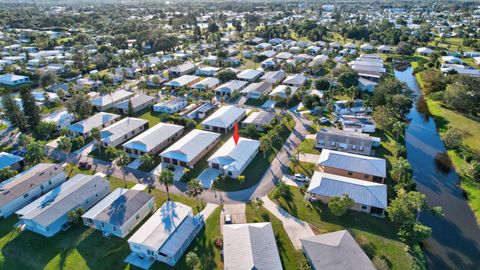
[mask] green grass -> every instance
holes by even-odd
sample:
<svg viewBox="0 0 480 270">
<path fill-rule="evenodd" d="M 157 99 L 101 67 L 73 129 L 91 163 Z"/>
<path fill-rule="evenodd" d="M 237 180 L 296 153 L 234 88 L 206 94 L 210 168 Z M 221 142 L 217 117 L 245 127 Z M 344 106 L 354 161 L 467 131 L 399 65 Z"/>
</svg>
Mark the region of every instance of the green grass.
<svg viewBox="0 0 480 270">
<path fill-rule="evenodd" d="M 319 233 L 324 233 L 347 229 L 351 232 L 362 248 L 371 259 L 375 256 L 379 256 L 386 260 L 392 269 L 409 269 L 424 268 L 423 258 L 419 252 L 418 265 L 415 258 L 406 251 L 407 246 L 399 241 L 396 234 L 396 230 L 393 224 L 384 219 L 370 216 L 361 212 L 350 211 L 344 216 L 340 217 L 334 216 L 330 211 L 328 207 L 320 202 L 309 202 L 304 199 L 304 195 L 299 188 L 290 187 L 290 191 L 286 196 L 279 199 L 278 204 L 289 213 L 313 225 Z M 272 192 L 269 197 L 273 200 Z"/>
<path fill-rule="evenodd" d="M 257 106 L 257 107 L 262 105 L 266 102 L 267 98 L 254 99 L 250 98 L 245 102 L 245 105 L 252 106 Z"/>
<path fill-rule="evenodd" d="M 100 148 L 98 148 L 88 153 L 88 156 L 92 157 L 96 159 L 104 160 L 105 161 L 109 161 L 109 162 L 113 160 L 114 156 L 110 155 L 107 154 L 104 147 L 100 152 L 99 149 Z"/>
<path fill-rule="evenodd" d="M 315 149 L 315 140 L 313 139 L 307 139 L 303 141 L 302 141 L 299 146 L 297 150 L 297 151 L 301 153 L 316 154 L 320 155 L 320 149 L 319 151 L 316 147 Z"/>
<path fill-rule="evenodd" d="M 255 62 L 250 59 L 244 58 L 242 58 L 243 63 L 239 68 L 243 70 L 244 69 L 255 69 L 259 67 L 260 67 L 261 64 Z"/>
<path fill-rule="evenodd" d="M 135 114 L 135 117 L 147 120 L 149 121 L 149 126 L 152 127 L 157 124 L 161 122 L 161 118 L 159 117 L 160 113 L 153 112 L 150 108 L 145 108 L 147 109 L 144 109 Z"/>
<path fill-rule="evenodd" d="M 246 206 L 246 218 L 248 223 L 271 222 L 273 231 L 275 235 L 276 242 L 283 268 L 286 270 L 292 270 L 299 269 L 299 265 L 305 258 L 301 251 L 296 251 L 287 234 L 283 226 L 282 222 L 267 210 L 263 206 L 258 208 L 252 203 L 248 203 Z"/>
<path fill-rule="evenodd" d="M 291 163 L 289 165 L 289 173 L 292 175 L 299 173 L 305 175 L 311 178 L 315 170 L 315 164 L 311 163 L 303 162 L 299 162 L 299 164 L 295 164 Z"/>
</svg>

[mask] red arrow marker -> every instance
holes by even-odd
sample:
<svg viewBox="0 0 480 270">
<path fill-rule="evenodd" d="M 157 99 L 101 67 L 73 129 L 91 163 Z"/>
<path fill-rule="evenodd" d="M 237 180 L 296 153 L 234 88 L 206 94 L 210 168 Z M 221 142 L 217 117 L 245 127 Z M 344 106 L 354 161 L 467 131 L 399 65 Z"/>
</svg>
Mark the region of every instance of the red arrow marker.
<svg viewBox="0 0 480 270">
<path fill-rule="evenodd" d="M 239 137 L 238 126 L 237 122 L 234 126 L 234 134 L 233 136 L 235 144 L 238 145 Z"/>
</svg>

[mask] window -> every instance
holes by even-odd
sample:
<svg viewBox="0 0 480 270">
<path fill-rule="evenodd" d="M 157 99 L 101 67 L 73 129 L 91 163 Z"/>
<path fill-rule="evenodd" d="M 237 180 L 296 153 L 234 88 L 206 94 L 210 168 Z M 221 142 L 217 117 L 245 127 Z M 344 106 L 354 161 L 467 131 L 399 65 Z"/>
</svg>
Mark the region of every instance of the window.
<svg viewBox="0 0 480 270">
<path fill-rule="evenodd" d="M 49 185 L 52 185 L 52 183 L 50 179 L 48 182 Z"/>
<path fill-rule="evenodd" d="M 22 196 L 25 198 L 26 198 L 30 195 L 27 193 Z"/>
<path fill-rule="evenodd" d="M 365 210 L 369 207 L 367 205 L 363 205 L 362 204 L 361 209 Z"/>
<path fill-rule="evenodd" d="M 113 227 L 113 231 L 116 231 L 116 227 L 114 225 Z"/>
<path fill-rule="evenodd" d="M 102 221 L 101 226 L 102 228 L 106 226 L 105 225 Z"/>
<path fill-rule="evenodd" d="M 325 141 L 323 140 L 319 140 L 319 144 L 322 145 L 326 144 L 325 143 Z"/>
<path fill-rule="evenodd" d="M 44 186 L 42 185 L 40 187 L 42 191 L 44 188 Z"/>
<path fill-rule="evenodd" d="M 147 250 L 147 254 L 150 256 L 154 256 L 154 252 L 150 250 Z"/>
<path fill-rule="evenodd" d="M 139 219 L 139 215 L 137 214 L 135 218 L 136 218 L 137 221 Z"/>
<path fill-rule="evenodd" d="M 353 150 L 356 150 L 357 147 L 354 145 L 352 147 Z"/>
<path fill-rule="evenodd" d="M 353 175 L 353 172 L 349 171 L 346 173 L 350 176 Z"/>
<path fill-rule="evenodd" d="M 370 178 L 369 177 L 369 175 L 365 174 L 364 177 L 366 179 Z"/>
</svg>

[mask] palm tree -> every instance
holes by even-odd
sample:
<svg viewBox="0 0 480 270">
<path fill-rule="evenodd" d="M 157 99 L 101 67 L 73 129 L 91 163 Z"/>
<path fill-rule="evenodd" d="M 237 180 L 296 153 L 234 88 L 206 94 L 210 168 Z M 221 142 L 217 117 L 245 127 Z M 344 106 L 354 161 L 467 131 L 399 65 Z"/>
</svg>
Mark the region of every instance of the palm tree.
<svg viewBox="0 0 480 270">
<path fill-rule="evenodd" d="M 121 171 L 122 171 L 122 175 L 124 182 L 125 188 L 127 188 L 127 184 L 125 176 L 125 167 L 130 163 L 130 159 L 125 151 L 121 150 L 119 151 L 117 151 L 117 157 L 115 162 L 118 167 L 120 167 Z"/>
<path fill-rule="evenodd" d="M 412 169 L 410 163 L 405 158 L 401 157 L 399 159 L 395 161 L 392 165 L 391 173 L 392 179 L 398 183 L 399 182 L 404 182 L 410 180 L 411 175 L 411 171 Z"/>
<path fill-rule="evenodd" d="M 187 187 L 187 192 L 186 192 L 189 197 L 194 197 L 197 201 L 197 208 L 198 206 L 198 196 L 200 196 L 203 191 L 203 188 L 199 180 L 197 179 L 192 179 L 192 180 L 188 182 Z"/>
<path fill-rule="evenodd" d="M 85 211 L 84 209 L 80 207 L 81 208 L 74 209 L 68 212 L 68 221 L 75 224 L 79 221 L 81 216 L 85 213 Z"/>
<path fill-rule="evenodd" d="M 404 122 L 398 121 L 394 123 L 392 127 L 392 133 L 395 134 L 396 141 L 398 141 L 399 137 L 402 136 L 403 136 L 405 128 L 406 128 L 406 124 Z"/>
<path fill-rule="evenodd" d="M 101 147 L 100 143 L 101 139 L 101 134 L 99 128 L 95 127 L 96 128 L 92 128 L 91 132 L 90 130 L 90 135 L 94 141 L 94 142 L 97 147 L 99 152 L 101 153 Z"/>
<path fill-rule="evenodd" d="M 153 166 L 155 164 L 155 160 L 154 159 L 150 154 L 146 153 L 139 157 L 139 158 L 142 163 L 142 164 L 146 164 L 144 165 L 149 168 Z"/>
<path fill-rule="evenodd" d="M 269 136 L 266 134 L 260 138 L 260 143 L 259 148 L 263 153 L 264 160 L 266 157 L 266 153 L 270 148 L 270 146 L 272 142 L 270 136 Z"/>
<path fill-rule="evenodd" d="M 160 174 L 158 178 L 158 180 L 160 184 L 165 186 L 167 194 L 167 199 L 170 200 L 169 192 L 169 188 L 174 182 L 174 177 L 173 172 L 169 169 L 163 169 Z"/>
<path fill-rule="evenodd" d="M 108 146 L 105 151 L 105 154 L 109 156 L 113 159 L 117 158 L 118 156 L 118 151 L 115 147 L 111 146 Z"/>
<path fill-rule="evenodd" d="M 27 146 L 26 151 L 25 157 L 31 164 L 35 164 L 39 163 L 44 159 L 46 155 L 45 153 L 45 149 L 43 144 L 35 141 L 31 143 L 31 144 Z"/>
<path fill-rule="evenodd" d="M 183 174 L 185 178 L 185 180 L 188 180 L 190 172 L 191 171 L 190 168 L 184 168 L 183 170 Z"/>
<path fill-rule="evenodd" d="M 63 136 L 65 137 L 61 137 L 57 144 L 57 148 L 61 150 L 66 156 L 66 160 L 69 165 L 71 165 L 69 155 L 72 148 L 72 144 L 71 140 L 67 137 Z M 73 169 L 74 168 L 71 168 L 71 172 Z"/>
<path fill-rule="evenodd" d="M 19 142 L 20 146 L 24 149 L 29 145 L 34 142 L 34 138 L 30 136 L 25 134 L 21 134 L 19 137 Z"/>
</svg>

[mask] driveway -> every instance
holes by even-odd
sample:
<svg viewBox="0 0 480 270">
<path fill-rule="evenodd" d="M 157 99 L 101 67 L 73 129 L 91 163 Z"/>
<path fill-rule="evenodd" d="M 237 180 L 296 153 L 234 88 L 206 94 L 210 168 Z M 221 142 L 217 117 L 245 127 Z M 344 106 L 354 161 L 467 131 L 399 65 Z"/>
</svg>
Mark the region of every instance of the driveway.
<svg viewBox="0 0 480 270">
<path fill-rule="evenodd" d="M 307 182 L 302 182 L 293 180 L 293 176 L 291 175 L 285 175 L 282 177 L 282 181 L 286 183 L 287 185 L 297 187 L 299 188 L 304 187 Z"/>
<path fill-rule="evenodd" d="M 299 161 L 301 162 L 312 163 L 316 164 L 318 161 L 320 157 L 320 155 L 316 154 L 301 153 L 299 156 Z"/>
<path fill-rule="evenodd" d="M 221 214 L 220 225 L 221 231 L 223 235 L 224 216 L 228 214 L 230 215 L 232 219 L 232 223 L 237 224 L 242 224 L 246 223 L 246 219 L 245 212 L 246 204 L 244 203 L 241 203 L 237 204 L 227 204 L 223 206 L 223 210 Z"/>
</svg>

